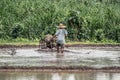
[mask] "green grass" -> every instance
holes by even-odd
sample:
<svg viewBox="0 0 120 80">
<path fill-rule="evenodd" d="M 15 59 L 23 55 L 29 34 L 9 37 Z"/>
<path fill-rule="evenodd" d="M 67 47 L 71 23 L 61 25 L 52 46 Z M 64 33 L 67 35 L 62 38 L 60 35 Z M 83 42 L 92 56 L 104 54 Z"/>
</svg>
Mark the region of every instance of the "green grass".
<svg viewBox="0 0 120 80">
<path fill-rule="evenodd" d="M 28 41 L 30 42 L 6 42 L 0 43 L 0 45 L 38 45 L 38 42 L 33 41 L 35 42 L 31 41 Z"/>
<path fill-rule="evenodd" d="M 28 40 L 22 41 L 10 40 L 12 41 L 8 40 L 0 40 L 0 45 L 38 45 L 39 41 L 35 40 L 37 41 Z"/>
<path fill-rule="evenodd" d="M 17 46 L 22 45 L 38 45 L 39 44 L 39 40 L 20 40 L 22 41 L 18 40 L 0 40 L 0 45 L 19 45 Z M 110 42 L 96 42 L 98 43 L 94 42 L 84 41 L 85 42 L 75 41 L 68 41 L 70 42 L 66 42 L 66 44 L 74 45 L 75 44 L 114 44 L 112 45 L 116 44 L 120 44 L 120 43 Z"/>
<path fill-rule="evenodd" d="M 68 42 L 66 43 L 71 45 L 78 44 L 99 44 L 97 45 L 102 44 L 114 44 L 112 45 L 116 44 L 120 44 L 120 43 L 118 43 L 112 42 L 114 43 L 106 42 L 96 42 L 98 43 L 94 42 L 81 42 L 77 41 L 79 42 Z"/>
</svg>

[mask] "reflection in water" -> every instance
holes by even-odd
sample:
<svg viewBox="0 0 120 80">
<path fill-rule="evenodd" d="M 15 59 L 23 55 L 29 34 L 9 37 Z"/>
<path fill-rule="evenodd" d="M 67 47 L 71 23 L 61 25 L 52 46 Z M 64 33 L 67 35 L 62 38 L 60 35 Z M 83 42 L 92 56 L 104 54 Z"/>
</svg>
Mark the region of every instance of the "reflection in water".
<svg viewBox="0 0 120 80">
<path fill-rule="evenodd" d="M 112 76 L 112 80 L 120 80 L 120 74 L 115 74 Z"/>
<path fill-rule="evenodd" d="M 109 77 L 110 79 L 110 75 L 106 73 L 102 74 L 104 73 L 100 73 L 96 75 L 96 80 L 110 80 Z"/>
<path fill-rule="evenodd" d="M 52 80 L 62 80 L 62 76 L 58 73 L 54 73 L 53 75 L 52 73 Z"/>
<path fill-rule="evenodd" d="M 68 80 L 75 80 L 75 76 L 72 74 L 70 74 L 67 79 Z"/>
<path fill-rule="evenodd" d="M 56 62 L 57 66 L 62 66 L 64 63 L 63 58 L 64 60 L 64 53 L 63 55 L 61 54 L 57 54 L 56 57 Z"/>
<path fill-rule="evenodd" d="M 85 72 L 77 73 L 47 73 L 33 72 L 0 72 L 0 80 L 119 80 L 120 78 L 120 73 L 105 73 L 99 72 L 89 73 Z"/>
</svg>

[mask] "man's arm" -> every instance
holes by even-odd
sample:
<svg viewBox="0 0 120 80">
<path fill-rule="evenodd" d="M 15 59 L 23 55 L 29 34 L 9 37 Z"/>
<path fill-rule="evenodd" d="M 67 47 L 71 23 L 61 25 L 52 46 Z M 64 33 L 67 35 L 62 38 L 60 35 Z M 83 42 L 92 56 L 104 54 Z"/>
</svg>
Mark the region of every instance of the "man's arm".
<svg viewBox="0 0 120 80">
<path fill-rule="evenodd" d="M 56 38 L 56 35 L 53 35 L 53 38 Z"/>
<path fill-rule="evenodd" d="M 66 29 L 65 32 L 65 37 L 67 37 L 68 33 Z"/>
<path fill-rule="evenodd" d="M 59 31 L 58 29 L 53 37 L 54 38 L 56 38 L 59 33 Z"/>
</svg>

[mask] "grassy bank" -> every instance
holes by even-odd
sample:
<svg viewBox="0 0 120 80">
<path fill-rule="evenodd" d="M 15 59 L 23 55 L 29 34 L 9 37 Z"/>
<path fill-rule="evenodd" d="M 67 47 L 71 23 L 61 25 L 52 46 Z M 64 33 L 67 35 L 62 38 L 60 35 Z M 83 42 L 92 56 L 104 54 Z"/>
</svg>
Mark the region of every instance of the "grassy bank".
<svg viewBox="0 0 120 80">
<path fill-rule="evenodd" d="M 28 39 L 22 40 L 18 40 L 14 39 L 16 40 L 0 40 L 0 45 L 18 45 L 16 46 L 23 45 L 38 45 L 39 44 L 39 40 L 26 40 Z M 99 45 L 104 44 L 114 44 L 112 45 L 120 44 L 120 43 L 112 42 L 97 42 L 83 41 L 68 41 L 65 43 L 69 45 L 82 44 L 96 44 L 98 45 L 101 44 Z"/>
<path fill-rule="evenodd" d="M 38 45 L 39 41 L 40 40 L 29 40 L 25 39 L 23 40 L 19 40 L 13 39 L 15 40 L 0 40 L 0 45 Z"/>
</svg>

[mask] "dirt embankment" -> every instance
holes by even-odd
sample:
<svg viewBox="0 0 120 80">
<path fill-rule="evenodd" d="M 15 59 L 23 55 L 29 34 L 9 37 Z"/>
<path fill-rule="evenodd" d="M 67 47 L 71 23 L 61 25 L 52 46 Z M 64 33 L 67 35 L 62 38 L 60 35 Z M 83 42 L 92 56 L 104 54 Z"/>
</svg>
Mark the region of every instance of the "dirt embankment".
<svg viewBox="0 0 120 80">
<path fill-rule="evenodd" d="M 62 72 L 75 72 L 73 71 L 78 72 L 90 72 L 97 71 L 110 72 L 120 72 L 120 67 L 117 67 L 113 66 L 115 67 L 110 67 L 96 68 L 83 66 L 79 66 L 75 67 L 77 66 L 62 67 L 49 66 L 41 67 L 14 67 L 10 66 L 12 67 L 8 66 L 10 67 L 0 67 L 0 71 L 48 71 L 52 72 L 50 71 L 55 72 L 53 71 Z"/>
</svg>

